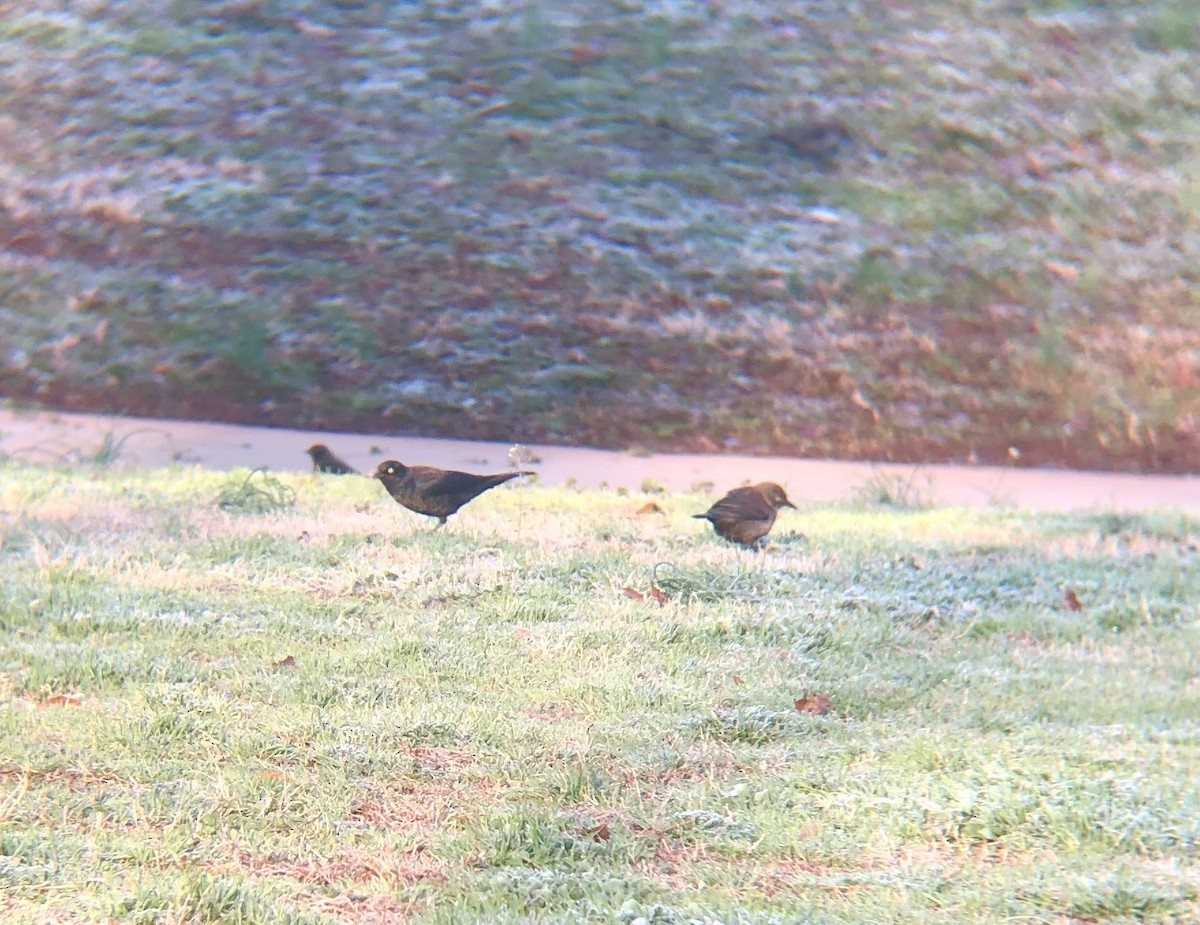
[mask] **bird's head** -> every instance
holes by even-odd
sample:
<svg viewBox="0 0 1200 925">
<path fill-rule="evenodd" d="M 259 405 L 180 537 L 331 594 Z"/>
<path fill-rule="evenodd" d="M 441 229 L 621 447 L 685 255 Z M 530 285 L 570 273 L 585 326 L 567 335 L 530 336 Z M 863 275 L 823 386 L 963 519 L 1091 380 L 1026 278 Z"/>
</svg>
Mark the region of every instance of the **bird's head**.
<svg viewBox="0 0 1200 925">
<path fill-rule="evenodd" d="M 763 482 L 754 486 L 770 504 L 777 510 L 786 507 L 795 509 L 795 505 L 789 500 L 784 489 L 776 483 L 772 482 Z"/>
<path fill-rule="evenodd" d="M 402 477 L 407 471 L 408 467 L 398 461 L 389 459 L 379 463 L 371 474 L 371 477 L 381 480 L 386 484 Z"/>
<path fill-rule="evenodd" d="M 330 452 L 327 446 L 319 443 L 315 443 L 308 447 L 305 452 L 315 460 L 319 456 L 324 456 Z"/>
</svg>

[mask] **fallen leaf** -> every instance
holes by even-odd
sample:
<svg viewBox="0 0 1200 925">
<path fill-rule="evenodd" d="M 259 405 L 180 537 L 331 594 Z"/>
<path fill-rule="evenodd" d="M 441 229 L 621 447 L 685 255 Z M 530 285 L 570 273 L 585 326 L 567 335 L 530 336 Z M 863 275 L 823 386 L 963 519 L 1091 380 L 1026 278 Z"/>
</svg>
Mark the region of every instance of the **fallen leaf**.
<svg viewBox="0 0 1200 925">
<path fill-rule="evenodd" d="M 589 208 L 573 203 L 568 203 L 567 206 L 572 212 L 576 214 L 592 220 L 601 221 L 607 220 L 608 216 L 607 212 Z"/>
<path fill-rule="evenodd" d="M 38 707 L 61 706 L 79 707 L 82 701 L 80 696 L 61 693 L 55 693 L 47 696 L 39 702 Z"/>
<path fill-rule="evenodd" d="M 68 334 L 52 342 L 45 345 L 53 356 L 55 363 L 60 365 L 65 362 L 66 354 L 80 344 L 83 339 L 82 335 L 76 334 Z"/>
<path fill-rule="evenodd" d="M 1063 601 L 1067 609 L 1073 612 L 1078 612 L 1082 610 L 1083 606 L 1075 593 L 1072 589 L 1067 589 L 1064 593 Z"/>
<path fill-rule="evenodd" d="M 739 676 L 735 675 L 732 679 L 733 684 L 737 686 L 741 686 L 745 683 L 743 679 Z"/>
<path fill-rule="evenodd" d="M 1051 46 L 1070 53 L 1077 53 L 1080 49 L 1080 40 L 1066 25 L 1056 24 L 1046 31 L 1046 38 Z"/>
<path fill-rule="evenodd" d="M 661 605 L 666 603 L 668 599 L 667 594 L 661 589 L 653 585 L 652 584 L 646 596 L 652 599 Z"/>
<path fill-rule="evenodd" d="M 585 834 L 591 836 L 596 842 L 607 842 L 611 837 L 611 832 L 609 826 L 604 821 L 594 826 L 588 827 L 583 830 Z"/>
<path fill-rule="evenodd" d="M 502 99 L 481 107 L 470 114 L 471 117 L 478 118 L 498 112 L 508 108 L 511 104 L 509 100 Z"/>
<path fill-rule="evenodd" d="M 825 713 L 829 708 L 831 703 L 831 699 L 827 694 L 819 693 L 795 700 L 794 706 L 796 711 L 801 714 L 818 715 Z"/>
<path fill-rule="evenodd" d="M 260 779 L 276 781 L 286 779 L 286 774 L 281 771 L 269 769 L 258 772 Z"/>
<path fill-rule="evenodd" d="M 817 208 L 805 211 L 804 216 L 814 223 L 828 225 L 837 225 L 842 223 L 842 219 L 837 213 L 830 210 Z"/>
<path fill-rule="evenodd" d="M 855 388 L 853 392 L 850 396 L 851 403 L 869 413 L 877 423 L 880 419 L 879 412 L 862 393 L 859 388 Z"/>
<path fill-rule="evenodd" d="M 644 505 L 636 511 L 636 515 L 663 514 L 666 512 L 656 503 L 652 501 Z"/>
<path fill-rule="evenodd" d="M 1048 272 L 1060 279 L 1066 282 L 1072 282 L 1078 279 L 1079 275 L 1079 270 L 1075 266 L 1062 262 L 1050 260 L 1045 260 L 1042 267 Z"/>
<path fill-rule="evenodd" d="M 293 20 L 293 24 L 297 31 L 302 34 L 320 38 L 330 38 L 337 34 L 335 30 L 329 27 L 296 16 Z"/>
<path fill-rule="evenodd" d="M 275 663 L 275 667 L 280 668 L 294 668 L 297 664 L 296 660 L 293 656 L 289 654 L 281 660 Z"/>
<path fill-rule="evenodd" d="M 578 66 L 584 66 L 602 60 L 606 55 L 603 49 L 591 44 L 578 44 L 570 47 L 570 56 L 572 63 Z"/>
</svg>

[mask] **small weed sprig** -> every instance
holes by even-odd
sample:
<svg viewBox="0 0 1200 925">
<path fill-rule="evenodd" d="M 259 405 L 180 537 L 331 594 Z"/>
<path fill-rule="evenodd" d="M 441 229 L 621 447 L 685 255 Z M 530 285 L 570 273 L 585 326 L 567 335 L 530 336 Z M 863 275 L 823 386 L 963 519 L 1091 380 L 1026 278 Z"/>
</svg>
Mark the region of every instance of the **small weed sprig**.
<svg viewBox="0 0 1200 925">
<path fill-rule="evenodd" d="M 295 506 L 296 494 L 294 490 L 269 473 L 264 466 L 253 470 L 239 481 L 234 477 L 219 491 L 215 502 L 222 510 L 239 513 L 267 513 Z"/>
</svg>

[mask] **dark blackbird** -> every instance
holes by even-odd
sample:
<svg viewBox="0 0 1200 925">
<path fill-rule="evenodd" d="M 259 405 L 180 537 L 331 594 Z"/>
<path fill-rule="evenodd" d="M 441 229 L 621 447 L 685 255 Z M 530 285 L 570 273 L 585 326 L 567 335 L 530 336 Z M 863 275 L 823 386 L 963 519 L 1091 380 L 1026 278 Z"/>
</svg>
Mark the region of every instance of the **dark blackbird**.
<svg viewBox="0 0 1200 925">
<path fill-rule="evenodd" d="M 776 518 L 777 510 L 783 507 L 795 508 L 780 485 L 772 482 L 763 482 L 752 486 L 733 489 L 711 507 L 707 512 L 692 516 L 710 521 L 718 535 L 725 539 L 751 548 L 770 531 Z"/>
<path fill-rule="evenodd" d="M 378 465 L 371 476 L 381 481 L 394 500 L 413 512 L 437 518 L 440 526 L 445 524 L 448 517 L 485 491 L 519 476 L 532 475 L 530 471 L 518 471 L 488 475 L 480 475 L 426 466 L 407 466 L 395 460 L 385 460 Z"/>
<path fill-rule="evenodd" d="M 335 454 L 324 444 L 313 444 L 306 451 L 312 460 L 314 471 L 320 473 L 341 475 L 348 474 L 358 474 L 355 469 Z"/>
</svg>

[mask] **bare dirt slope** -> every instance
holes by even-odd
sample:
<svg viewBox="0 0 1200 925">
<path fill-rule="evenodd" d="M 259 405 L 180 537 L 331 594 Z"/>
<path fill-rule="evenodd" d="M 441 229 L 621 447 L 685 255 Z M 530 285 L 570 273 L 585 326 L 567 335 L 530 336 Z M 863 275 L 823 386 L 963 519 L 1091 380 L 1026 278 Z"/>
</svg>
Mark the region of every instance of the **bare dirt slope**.
<svg viewBox="0 0 1200 925">
<path fill-rule="evenodd" d="M 237 0 L 194 6 L 137 0 L 101 4 L 34 0 L 4 10 L 0 38 L 0 393 L 58 407 L 318 428 L 605 446 L 913 460 L 1037 463 L 1182 472 L 1200 469 L 1200 316 L 1194 293 L 1200 254 L 1194 175 L 1200 89 L 1200 6 L 1184 2 L 827 3 L 822 0 L 698 3 L 658 0 L 499 3 L 459 0 L 406 4 Z"/>
</svg>

